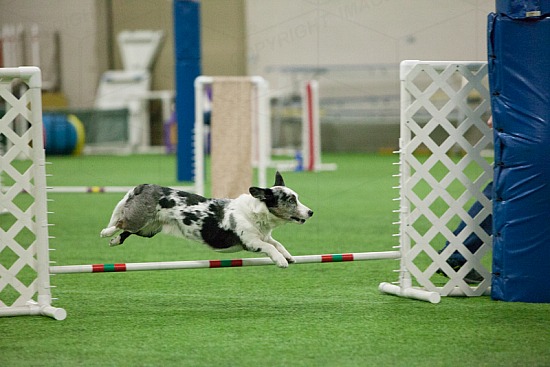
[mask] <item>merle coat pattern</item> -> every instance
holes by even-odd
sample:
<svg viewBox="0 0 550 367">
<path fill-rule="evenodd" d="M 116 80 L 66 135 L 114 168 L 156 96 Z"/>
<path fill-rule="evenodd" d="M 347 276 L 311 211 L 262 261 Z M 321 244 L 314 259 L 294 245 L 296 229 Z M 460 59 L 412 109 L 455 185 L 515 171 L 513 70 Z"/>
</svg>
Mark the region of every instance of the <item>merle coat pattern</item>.
<svg viewBox="0 0 550 367">
<path fill-rule="evenodd" d="M 248 194 L 244 194 L 235 199 L 210 199 L 194 194 L 156 185 L 145 184 L 137 186 L 128 192 L 115 208 L 108 226 L 101 231 L 101 237 L 111 237 L 122 230 L 120 234 L 110 240 L 110 246 L 121 245 L 132 234 L 144 237 L 152 237 L 160 232 L 188 238 L 205 244 L 217 251 L 229 252 L 242 250 L 266 253 L 278 267 L 286 267 L 294 261 L 290 253 L 277 241 L 271 235 L 272 229 L 289 222 L 302 224 L 313 215 L 313 211 L 299 202 L 297 193 L 286 187 L 282 176 L 277 172 L 274 186 L 270 188 L 251 187 Z"/>
</svg>

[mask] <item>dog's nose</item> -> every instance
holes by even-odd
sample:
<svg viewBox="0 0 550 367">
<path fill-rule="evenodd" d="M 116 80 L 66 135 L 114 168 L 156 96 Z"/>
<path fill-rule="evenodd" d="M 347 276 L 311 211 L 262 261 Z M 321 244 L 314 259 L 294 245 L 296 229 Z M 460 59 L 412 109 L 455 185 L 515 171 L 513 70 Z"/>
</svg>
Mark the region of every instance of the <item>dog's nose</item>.
<svg viewBox="0 0 550 367">
<path fill-rule="evenodd" d="M 309 217 L 310 217 L 315 213 L 311 210 L 309 210 L 308 213 Z"/>
</svg>

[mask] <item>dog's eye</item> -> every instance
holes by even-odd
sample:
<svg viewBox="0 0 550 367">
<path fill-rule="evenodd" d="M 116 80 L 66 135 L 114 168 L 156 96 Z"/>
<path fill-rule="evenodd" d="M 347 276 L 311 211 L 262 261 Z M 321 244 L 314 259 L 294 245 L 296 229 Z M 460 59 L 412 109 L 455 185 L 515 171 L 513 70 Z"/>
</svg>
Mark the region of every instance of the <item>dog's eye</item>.
<svg viewBox="0 0 550 367">
<path fill-rule="evenodd" d="M 289 202 L 292 204 L 297 204 L 297 200 L 295 196 L 291 196 L 293 197 L 290 197 Z"/>
</svg>

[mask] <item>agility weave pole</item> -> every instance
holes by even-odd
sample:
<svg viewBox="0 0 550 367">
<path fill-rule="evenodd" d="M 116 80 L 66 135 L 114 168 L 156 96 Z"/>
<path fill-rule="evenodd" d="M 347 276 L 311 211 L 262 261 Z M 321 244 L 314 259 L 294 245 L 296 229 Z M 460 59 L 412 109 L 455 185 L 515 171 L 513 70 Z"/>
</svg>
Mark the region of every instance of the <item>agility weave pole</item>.
<svg viewBox="0 0 550 367">
<path fill-rule="evenodd" d="M 58 266 L 50 266 L 50 274 L 90 273 L 120 272 L 137 271 L 168 270 L 189 269 L 238 267 L 275 265 L 269 257 L 263 258 L 250 258 L 218 260 L 204 260 L 182 261 L 160 262 L 130 263 L 100 264 Z M 387 251 L 385 252 L 347 253 L 341 254 L 310 255 L 294 256 L 295 263 L 288 265 L 291 267 L 298 264 L 328 263 L 374 260 L 393 259 L 397 259 L 401 256 L 399 251 Z"/>
</svg>

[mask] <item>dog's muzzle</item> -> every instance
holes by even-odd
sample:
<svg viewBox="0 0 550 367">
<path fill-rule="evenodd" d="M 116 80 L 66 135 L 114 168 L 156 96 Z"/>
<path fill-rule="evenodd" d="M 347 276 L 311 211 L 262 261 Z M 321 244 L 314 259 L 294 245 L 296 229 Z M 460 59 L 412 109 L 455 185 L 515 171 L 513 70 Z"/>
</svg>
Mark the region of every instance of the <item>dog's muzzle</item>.
<svg viewBox="0 0 550 367">
<path fill-rule="evenodd" d="M 314 213 L 312 210 L 308 210 L 307 214 L 307 218 L 301 218 L 293 216 L 292 215 L 291 220 L 293 220 L 301 224 L 305 223 L 307 219 L 311 218 Z"/>
</svg>

